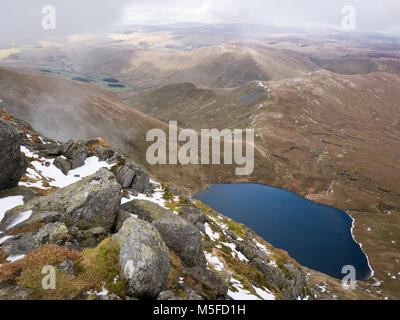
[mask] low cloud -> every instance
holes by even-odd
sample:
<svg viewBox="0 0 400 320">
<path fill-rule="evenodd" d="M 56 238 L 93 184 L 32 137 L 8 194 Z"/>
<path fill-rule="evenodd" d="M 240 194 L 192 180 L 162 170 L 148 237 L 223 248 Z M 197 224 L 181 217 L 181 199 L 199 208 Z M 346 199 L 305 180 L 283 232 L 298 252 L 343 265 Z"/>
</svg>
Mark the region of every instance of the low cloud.
<svg viewBox="0 0 400 320">
<path fill-rule="evenodd" d="M 2 44 L 12 42 L 23 42 L 38 39 L 43 39 L 51 35 L 79 34 L 107 32 L 117 25 L 187 22 L 222 23 L 253 23 L 269 25 L 309 27 L 327 26 L 339 29 L 342 18 L 342 9 L 344 5 L 353 5 L 356 9 L 357 27 L 359 31 L 400 33 L 400 1 L 396 0 L 302 0 L 159 0 L 68 0 L 16 0 L 16 1 L 0 1 L 0 40 Z M 53 31 L 46 31 L 41 28 L 41 8 L 48 3 L 56 8 L 57 16 L 57 29 Z"/>
</svg>

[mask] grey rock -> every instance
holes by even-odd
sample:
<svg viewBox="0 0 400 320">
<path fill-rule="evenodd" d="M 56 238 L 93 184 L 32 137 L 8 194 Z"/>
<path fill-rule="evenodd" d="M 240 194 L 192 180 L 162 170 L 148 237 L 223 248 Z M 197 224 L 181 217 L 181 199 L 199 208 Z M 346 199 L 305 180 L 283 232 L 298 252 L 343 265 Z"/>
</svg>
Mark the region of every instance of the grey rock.
<svg viewBox="0 0 400 320">
<path fill-rule="evenodd" d="M 182 298 L 175 295 L 174 292 L 170 291 L 162 291 L 157 298 L 157 300 L 170 301 L 184 300 Z"/>
<path fill-rule="evenodd" d="M 121 194 L 121 187 L 117 182 L 114 175 L 108 170 L 103 168 L 93 175 L 85 178 L 78 182 L 62 189 L 60 189 L 47 196 L 32 199 L 23 206 L 10 210 L 6 213 L 0 225 L 0 230 L 4 231 L 8 229 L 15 219 L 23 212 L 32 211 L 30 218 L 23 223 L 28 224 L 36 221 L 50 218 L 45 213 L 50 212 L 55 213 L 60 222 L 65 223 L 68 228 L 75 227 L 82 230 L 101 227 L 107 232 L 111 231 L 113 227 L 120 208 Z M 57 218 L 53 215 L 49 215 L 52 219 Z"/>
<path fill-rule="evenodd" d="M 75 274 L 74 265 L 75 265 L 74 261 L 70 260 L 65 260 L 56 266 L 56 268 L 60 269 L 63 272 L 67 274 L 73 275 Z"/>
<path fill-rule="evenodd" d="M 134 200 L 129 202 L 122 205 L 121 208 L 129 213 L 137 215 L 139 218 L 147 221 L 151 223 L 152 222 L 157 219 L 168 217 L 174 215 L 172 212 L 160 206 L 155 203 L 145 200 Z"/>
<path fill-rule="evenodd" d="M 117 169 L 116 174 L 118 180 L 122 186 L 123 189 L 127 189 L 131 187 L 133 179 L 135 176 L 135 171 L 132 169 L 126 166 L 124 166 Z"/>
<path fill-rule="evenodd" d="M 6 241 L 2 245 L 2 250 L 11 255 L 16 255 L 27 254 L 36 248 L 44 244 L 51 243 L 55 236 L 61 234 L 65 234 L 69 232 L 65 224 L 58 222 L 48 224 L 37 230 L 29 232 L 22 234 L 16 235 Z"/>
<path fill-rule="evenodd" d="M 118 232 L 119 230 L 122 226 L 124 222 L 128 219 L 132 217 L 132 215 L 128 212 L 124 210 L 120 209 L 117 215 L 117 216 L 113 232 L 114 233 Z"/>
<path fill-rule="evenodd" d="M 18 132 L 14 127 L 4 120 L 0 119 L 0 186 L 0 190 L 14 187 L 18 185 L 18 183 L 25 172 L 27 167 L 27 162 L 25 158 L 21 153 L 20 149 L 21 145 L 21 141 Z"/>
<path fill-rule="evenodd" d="M 182 215 L 185 219 L 195 225 L 198 230 L 204 233 L 205 233 L 205 223 L 209 221 L 209 219 L 207 215 L 199 209 L 198 208 L 190 207 L 182 207 L 181 209 Z"/>
<path fill-rule="evenodd" d="M 124 189 L 129 189 L 136 192 L 141 193 L 147 193 L 150 188 L 150 177 L 148 173 L 141 168 L 136 165 L 132 160 L 126 159 L 124 164 L 118 167 L 115 172 L 118 182 L 122 185 Z"/>
<path fill-rule="evenodd" d="M 85 163 L 85 161 L 89 153 L 89 149 L 85 146 L 83 147 L 82 147 L 67 153 L 65 155 L 68 159 L 71 165 L 71 169 L 75 169 L 84 165 Z"/>
<path fill-rule="evenodd" d="M 16 300 L 14 301 L 26 300 L 34 291 L 31 289 L 19 286 L 5 286 L 7 287 L 0 288 L 0 300 Z"/>
<path fill-rule="evenodd" d="M 207 268 L 196 267 L 194 268 L 190 268 L 188 269 L 193 275 L 204 283 L 206 283 L 210 291 L 214 292 L 215 297 L 225 296 L 227 293 L 230 285 L 230 281 L 231 277 L 228 273 L 223 271 L 221 272 L 212 271 Z"/>
<path fill-rule="evenodd" d="M 110 159 L 114 156 L 115 152 L 114 150 L 110 148 L 106 148 L 101 146 L 98 146 L 95 151 L 95 155 L 102 161 L 104 161 Z"/>
<path fill-rule="evenodd" d="M 277 267 L 270 264 L 268 254 L 261 250 L 252 243 L 248 241 L 236 241 L 233 239 L 229 239 L 236 244 L 236 249 L 245 255 L 246 258 L 249 259 L 251 265 L 260 271 L 263 275 L 265 280 L 275 286 L 281 291 L 283 299 L 296 299 L 300 296 L 303 296 L 303 292 L 307 285 L 306 280 L 306 275 L 303 269 L 297 267 L 289 261 L 285 264 Z"/>
<path fill-rule="evenodd" d="M 160 233 L 162 237 L 167 244 L 169 248 L 173 250 L 186 266 L 191 267 L 204 267 L 205 269 L 206 263 L 204 253 L 202 249 L 202 237 L 200 231 L 196 229 L 193 225 L 182 218 L 175 215 L 158 219 L 153 221 L 153 224 Z"/>
<path fill-rule="evenodd" d="M 121 275 L 127 282 L 128 293 L 136 297 L 145 297 L 156 298 L 161 291 L 165 290 L 170 269 L 169 254 L 168 248 L 155 227 L 145 221 L 134 218 L 129 218 L 123 225 L 117 234 L 113 235 L 113 239 L 121 246 L 119 261 L 121 270 Z"/>
<path fill-rule="evenodd" d="M 57 144 L 58 143 L 51 143 L 49 144 L 42 144 L 40 148 L 39 154 L 41 157 L 52 158 L 60 156 L 62 152 L 62 146 Z"/>
<path fill-rule="evenodd" d="M 281 291 L 283 299 L 289 300 L 292 299 L 296 299 L 300 296 L 302 296 L 306 285 L 306 277 L 305 273 L 301 268 L 300 270 L 295 266 L 293 264 L 289 263 L 284 266 L 286 268 L 286 272 L 283 272 L 280 268 L 274 267 L 258 259 L 254 259 L 251 264 L 261 271 L 264 276 L 265 280 L 275 285 Z M 285 273 L 289 273 L 290 277 Z"/>
<path fill-rule="evenodd" d="M 69 161 L 62 157 L 58 157 L 54 160 L 53 164 L 62 171 L 64 175 L 67 175 L 69 171 L 70 169 L 71 171 L 71 165 Z"/>
</svg>

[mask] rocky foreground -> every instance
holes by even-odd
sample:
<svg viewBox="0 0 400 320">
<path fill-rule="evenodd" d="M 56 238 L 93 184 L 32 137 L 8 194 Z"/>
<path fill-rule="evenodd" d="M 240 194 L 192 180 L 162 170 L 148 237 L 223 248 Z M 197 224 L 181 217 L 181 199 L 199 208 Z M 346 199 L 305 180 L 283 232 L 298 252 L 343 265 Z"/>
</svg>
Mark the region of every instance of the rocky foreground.
<svg viewBox="0 0 400 320">
<path fill-rule="evenodd" d="M 163 300 L 186 299 L 197 300 L 220 299 L 295 299 L 338 298 L 327 290 L 315 290 L 315 284 L 310 282 L 311 271 L 307 271 L 284 252 L 274 248 L 246 227 L 224 216 L 201 203 L 151 179 L 149 174 L 120 152 L 100 139 L 63 143 L 51 140 L 32 129 L 29 124 L 1 112 L 0 127 L 0 233 L 0 299 L 100 299 L 109 300 L 150 298 Z M 56 289 L 45 289 L 42 284 L 44 266 L 54 266 L 56 271 Z"/>
</svg>

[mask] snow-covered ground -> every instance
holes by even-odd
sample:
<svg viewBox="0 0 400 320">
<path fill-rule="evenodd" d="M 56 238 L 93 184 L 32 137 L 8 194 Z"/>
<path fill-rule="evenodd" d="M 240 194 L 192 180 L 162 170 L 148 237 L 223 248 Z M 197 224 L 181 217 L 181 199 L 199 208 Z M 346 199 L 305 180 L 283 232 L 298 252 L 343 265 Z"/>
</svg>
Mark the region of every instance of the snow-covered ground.
<svg viewBox="0 0 400 320">
<path fill-rule="evenodd" d="M 261 289 L 254 286 L 253 285 L 254 290 L 257 294 L 258 295 L 252 294 L 249 290 L 245 289 L 240 281 L 234 278 L 233 277 L 231 281 L 233 289 L 235 290 L 229 289 L 228 294 L 232 299 L 237 300 L 275 300 L 275 297 L 269 290 L 265 289 Z"/>
<path fill-rule="evenodd" d="M 24 146 L 21 146 L 21 151 L 28 157 L 38 159 L 38 161 L 32 161 L 31 164 L 35 169 L 28 168 L 26 174 L 29 179 L 34 180 L 31 182 L 20 182 L 19 186 L 34 187 L 41 189 L 48 189 L 54 187 L 63 188 L 77 182 L 83 178 L 92 175 L 102 168 L 106 168 L 110 169 L 113 165 L 104 161 L 100 161 L 98 157 L 93 156 L 86 159 L 84 165 L 78 168 L 69 171 L 68 175 L 64 175 L 61 170 L 54 165 L 54 159 L 49 159 L 41 157 Z M 43 186 L 43 179 L 49 183 L 48 187 Z"/>
</svg>

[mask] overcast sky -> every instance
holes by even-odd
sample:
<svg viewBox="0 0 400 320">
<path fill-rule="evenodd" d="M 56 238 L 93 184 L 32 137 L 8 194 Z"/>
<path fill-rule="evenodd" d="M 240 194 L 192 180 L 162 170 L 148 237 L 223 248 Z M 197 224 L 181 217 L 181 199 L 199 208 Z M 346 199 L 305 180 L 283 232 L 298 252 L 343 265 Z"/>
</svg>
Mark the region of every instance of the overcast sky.
<svg viewBox="0 0 400 320">
<path fill-rule="evenodd" d="M 50 34 L 68 34 L 102 32 L 110 31 L 113 27 L 128 24 L 154 24 L 180 22 L 229 23 L 237 22 L 284 26 L 298 26 L 305 27 L 328 26 L 340 29 L 342 17 L 342 9 L 344 5 L 353 5 L 356 9 L 356 25 L 358 31 L 387 32 L 400 34 L 400 0 L 394 0 L 43 0 L 0 0 L 0 42 L 21 42 L 39 38 L 44 39 Z M 46 4 L 54 5 L 57 15 L 56 31 L 45 31 L 41 28 L 42 8 Z"/>
</svg>

